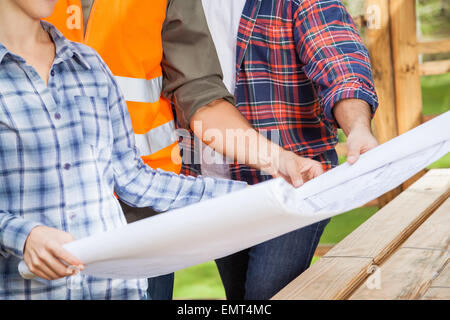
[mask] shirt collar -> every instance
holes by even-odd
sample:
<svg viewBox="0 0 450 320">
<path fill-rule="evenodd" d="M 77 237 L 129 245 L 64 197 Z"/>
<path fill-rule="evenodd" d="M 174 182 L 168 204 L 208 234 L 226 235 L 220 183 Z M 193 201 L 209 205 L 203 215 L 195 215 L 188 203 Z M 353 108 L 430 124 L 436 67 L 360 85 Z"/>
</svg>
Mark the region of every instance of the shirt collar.
<svg viewBox="0 0 450 320">
<path fill-rule="evenodd" d="M 56 53 L 55 62 L 58 58 L 62 61 L 71 59 L 75 56 L 80 64 L 87 69 L 91 69 L 91 67 L 80 51 L 71 41 L 67 40 L 59 30 L 51 24 L 45 21 L 41 21 L 41 24 L 45 31 L 49 33 L 55 45 L 56 49 Z"/>
<path fill-rule="evenodd" d="M 239 27 L 238 35 L 238 39 L 236 49 L 236 74 L 238 75 L 242 66 L 243 61 L 248 47 L 249 42 L 255 26 L 256 21 L 262 5 L 262 0 L 247 0 L 243 10 Z"/>
<path fill-rule="evenodd" d="M 71 42 L 64 37 L 61 32 L 57 30 L 54 26 L 47 22 L 41 20 L 41 24 L 45 31 L 49 33 L 55 45 L 56 49 L 56 54 L 55 61 L 59 61 L 57 60 L 63 61 L 71 59 L 75 56 L 80 64 L 87 69 L 91 69 L 91 67 L 77 47 Z M 12 55 L 12 53 L 0 42 L 0 65 L 4 58 L 8 53 Z"/>
<path fill-rule="evenodd" d="M 10 53 L 8 49 L 0 42 L 0 64 L 1 64 L 5 56 L 9 53 Z"/>
<path fill-rule="evenodd" d="M 8 52 L 8 51 L 0 42 L 0 64 L 1 64 L 4 57 Z"/>
</svg>

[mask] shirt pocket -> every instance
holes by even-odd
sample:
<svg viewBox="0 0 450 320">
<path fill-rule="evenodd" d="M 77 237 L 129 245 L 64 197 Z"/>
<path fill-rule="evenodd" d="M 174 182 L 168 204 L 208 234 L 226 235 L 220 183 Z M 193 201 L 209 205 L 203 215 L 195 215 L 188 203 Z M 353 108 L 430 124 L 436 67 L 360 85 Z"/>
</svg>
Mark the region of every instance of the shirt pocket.
<svg viewBox="0 0 450 320">
<path fill-rule="evenodd" d="M 113 143 L 113 138 L 111 120 L 107 100 L 106 98 L 87 96 L 75 96 L 74 99 L 79 111 L 81 125 L 83 138 L 83 142 L 92 146 L 97 149 L 101 149 L 111 147 Z"/>
<path fill-rule="evenodd" d="M 296 49 L 294 38 L 294 27 L 292 22 L 273 21 L 269 22 L 271 23 L 261 22 L 259 18 L 255 23 L 254 28 L 252 35 L 251 42 L 255 45 L 261 48 L 266 48 L 273 51 L 291 51 Z"/>
</svg>

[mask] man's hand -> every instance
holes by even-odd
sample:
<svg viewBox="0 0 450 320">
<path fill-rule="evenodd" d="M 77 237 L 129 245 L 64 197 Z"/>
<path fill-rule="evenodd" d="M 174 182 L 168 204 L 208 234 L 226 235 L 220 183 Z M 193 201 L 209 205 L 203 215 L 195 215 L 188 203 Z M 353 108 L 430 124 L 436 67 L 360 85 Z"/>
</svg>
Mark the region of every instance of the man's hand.
<svg viewBox="0 0 450 320">
<path fill-rule="evenodd" d="M 347 156 L 347 161 L 349 164 L 353 164 L 359 159 L 360 155 L 378 146 L 378 142 L 371 132 L 371 112 L 370 107 L 365 101 L 356 99 L 347 99 L 339 102 L 336 105 L 333 109 L 335 118 L 343 130 L 347 137 L 347 147 L 348 151 Z"/>
<path fill-rule="evenodd" d="M 297 188 L 301 186 L 306 182 L 322 174 L 324 171 L 321 163 L 317 161 L 307 158 L 301 157 L 292 152 L 281 149 L 280 155 L 277 162 L 276 160 L 272 165 L 267 171 L 275 177 L 283 177 L 286 181 L 290 183 Z"/>
<path fill-rule="evenodd" d="M 39 277 L 48 280 L 54 280 L 65 277 L 74 275 L 76 271 L 67 266 L 74 266 L 82 270 L 85 268 L 81 261 L 72 255 L 61 246 L 75 240 L 73 236 L 68 233 L 52 228 L 42 226 L 38 226 L 31 231 L 26 241 L 24 249 L 24 260 L 30 271 Z"/>
<path fill-rule="evenodd" d="M 372 134 L 371 131 L 364 127 L 358 127 L 352 129 L 348 135 L 346 144 L 347 146 L 347 162 L 352 165 L 359 160 L 360 155 L 378 146 L 378 143 L 376 139 Z"/>
</svg>

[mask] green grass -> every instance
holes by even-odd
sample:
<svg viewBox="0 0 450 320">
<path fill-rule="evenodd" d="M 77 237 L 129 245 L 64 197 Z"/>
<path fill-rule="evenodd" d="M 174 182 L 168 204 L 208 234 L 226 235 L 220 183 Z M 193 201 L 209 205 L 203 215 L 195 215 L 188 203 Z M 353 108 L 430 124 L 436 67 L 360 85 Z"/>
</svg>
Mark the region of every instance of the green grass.
<svg viewBox="0 0 450 320">
<path fill-rule="evenodd" d="M 450 73 L 446 73 L 448 74 L 421 77 L 422 95 L 422 113 L 425 115 L 434 115 L 446 112 L 450 110 Z M 450 153 L 428 167 L 428 169 L 445 168 L 450 168 Z"/>
<path fill-rule="evenodd" d="M 174 298 L 179 299 L 185 298 L 186 299 L 225 299 L 225 292 L 215 263 L 211 261 L 197 266 L 192 267 L 176 272 L 175 275 Z"/>
<path fill-rule="evenodd" d="M 427 167 L 429 169 L 447 168 L 450 168 L 450 153 L 444 156 L 444 157 Z"/>
<path fill-rule="evenodd" d="M 423 114 L 426 115 L 440 114 L 450 110 L 450 73 L 447 74 L 431 76 L 425 76 L 421 78 L 422 92 L 423 110 Z"/>
</svg>

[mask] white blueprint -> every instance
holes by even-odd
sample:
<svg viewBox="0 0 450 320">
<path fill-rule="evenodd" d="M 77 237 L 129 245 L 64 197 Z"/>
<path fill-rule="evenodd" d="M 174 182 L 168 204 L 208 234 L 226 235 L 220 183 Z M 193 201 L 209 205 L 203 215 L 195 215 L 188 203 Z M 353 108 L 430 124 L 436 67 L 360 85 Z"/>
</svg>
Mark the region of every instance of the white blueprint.
<svg viewBox="0 0 450 320">
<path fill-rule="evenodd" d="M 276 179 L 253 186 L 237 192 L 158 215 L 103 234 L 99 234 L 67 244 L 65 248 L 86 264 L 85 274 L 109 278 L 143 278 L 161 275 L 228 255 L 302 227 L 358 207 L 378 197 L 399 185 L 419 171 L 448 153 L 450 149 L 450 111 L 364 154 L 357 163 L 352 166 L 344 164 L 308 182 L 299 189 L 295 189 L 281 179 Z"/>
</svg>

